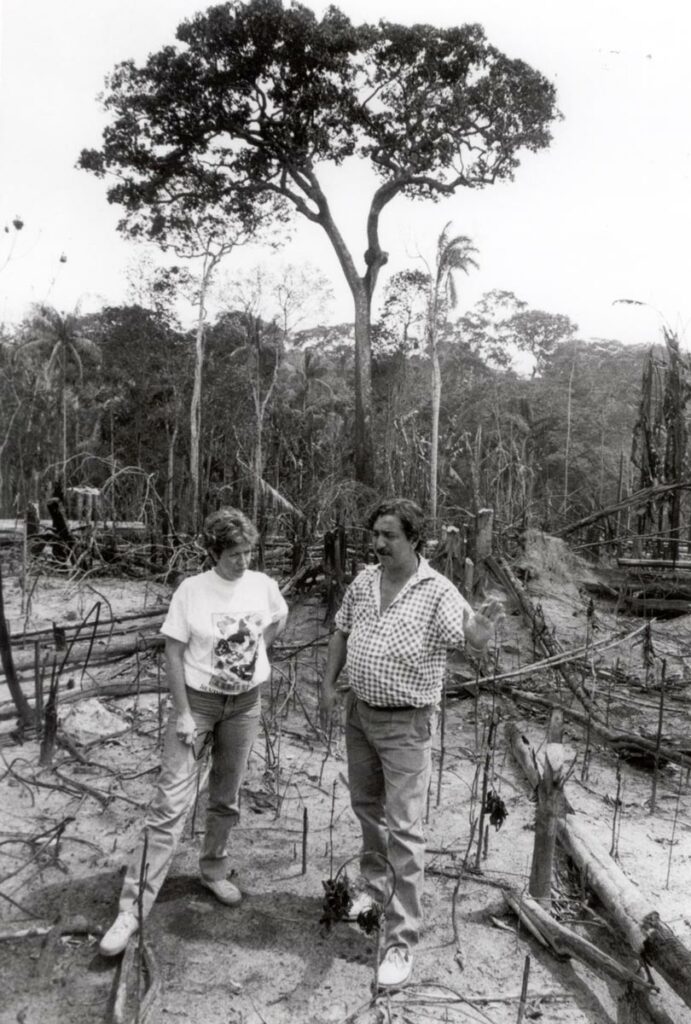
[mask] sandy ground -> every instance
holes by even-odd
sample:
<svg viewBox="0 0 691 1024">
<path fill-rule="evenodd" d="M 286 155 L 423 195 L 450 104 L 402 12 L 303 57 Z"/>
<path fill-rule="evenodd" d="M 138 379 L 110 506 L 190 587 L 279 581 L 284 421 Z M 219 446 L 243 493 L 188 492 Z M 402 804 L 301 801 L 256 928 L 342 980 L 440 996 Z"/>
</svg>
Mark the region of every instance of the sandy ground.
<svg viewBox="0 0 691 1024">
<path fill-rule="evenodd" d="M 324 882 L 345 864 L 349 876 L 356 874 L 358 832 L 349 805 L 341 729 L 336 729 L 330 753 L 314 729 L 317 679 L 325 647 L 313 644 L 298 654 L 289 651 L 326 633 L 317 597 L 296 604 L 264 698 L 265 729 L 251 756 L 240 824 L 233 834 L 234 873 L 245 898 L 238 908 L 221 907 L 196 879 L 196 849 L 203 816 L 204 790 L 146 928 L 157 988 L 146 1019 L 154 1024 L 182 1021 L 204 1024 L 326 1024 L 332 1022 L 515 1022 L 527 956 L 530 964 L 525 1019 L 574 1024 L 615 1024 L 621 987 L 575 961 L 560 961 L 521 930 L 494 883 L 504 880 L 523 890 L 530 872 L 534 811 L 525 783 L 506 746 L 502 726 L 514 719 L 537 746 L 543 742 L 546 722 L 539 712 L 528 715 L 508 697 L 448 700 L 443 765 L 438 735 L 429 805 L 425 932 L 415 958 L 414 984 L 397 995 L 371 1002 L 377 942 L 353 924 L 320 925 Z M 134 1017 L 134 1001 L 114 1005 L 120 958 L 105 960 L 97 952 L 97 936 L 115 914 L 122 862 L 134 847 L 159 763 L 161 702 L 156 693 L 99 701 L 65 724 L 83 740 L 81 761 L 61 747 L 52 768 L 39 769 L 37 742 L 1 747 L 0 782 L 0 1022 L 27 1024 L 74 1024 Z M 660 774 L 655 814 L 650 814 L 651 773 L 622 762 L 622 811 L 618 839 L 618 862 L 662 918 L 691 949 L 691 799 L 687 777 L 670 765 Z M 6 602 L 13 631 L 85 615 L 95 600 L 104 598 L 115 614 L 166 603 L 167 589 L 133 582 L 91 581 L 86 589 L 43 578 L 34 590 L 29 611 L 15 582 L 6 583 Z M 609 850 L 617 782 L 615 757 L 603 747 L 594 746 L 588 772 L 583 774 L 583 731 L 569 725 L 565 733 L 566 757 L 575 764 L 566 790 L 577 813 L 587 819 L 593 837 Z M 587 598 L 543 557 L 530 585 L 565 646 L 582 644 L 587 624 Z M 500 718 L 489 784 L 503 800 L 509 815 L 498 832 L 491 828 L 477 874 L 462 867 L 478 858 L 469 833 L 486 754 L 484 743 L 492 713 Z M 655 633 L 660 646 L 675 644 L 678 705 L 670 705 L 669 729 L 688 728 L 684 621 Z M 505 671 L 532 659 L 530 636 L 510 613 L 500 636 L 500 665 Z M 655 694 L 627 694 L 609 695 L 612 719 L 656 722 Z M 579 886 L 561 863 L 557 881 L 560 913 L 571 922 L 585 920 Z M 600 923 L 586 933 L 625 961 L 624 945 Z M 691 1011 L 663 986 L 663 999 L 674 1024 L 691 1023 Z M 48 787 L 72 779 L 98 790 L 103 798 Z M 625 656 L 643 679 L 640 650 L 608 652 L 611 661 Z M 99 678 L 128 678 L 133 662 L 103 671 Z M 604 607 L 598 610 L 601 631 L 621 627 Z M 160 672 L 152 656 L 140 676 L 153 684 Z M 305 808 L 307 813 L 306 871 L 301 871 Z M 547 677 L 530 684 L 536 692 L 552 685 Z M 12 937 L 31 927 L 43 930 L 38 936 Z"/>
</svg>

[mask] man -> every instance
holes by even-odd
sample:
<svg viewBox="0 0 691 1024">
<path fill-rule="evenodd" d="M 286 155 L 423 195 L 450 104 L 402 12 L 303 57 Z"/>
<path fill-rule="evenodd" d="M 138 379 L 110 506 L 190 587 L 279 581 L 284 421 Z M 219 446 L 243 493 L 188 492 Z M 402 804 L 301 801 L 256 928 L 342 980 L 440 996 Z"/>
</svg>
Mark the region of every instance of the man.
<svg viewBox="0 0 691 1024">
<path fill-rule="evenodd" d="M 395 889 L 386 907 L 382 957 L 377 980 L 382 988 L 405 985 L 412 971 L 412 952 L 418 940 L 422 918 L 421 899 L 424 877 L 423 819 L 430 776 L 432 741 L 445 672 L 447 648 L 463 646 L 478 656 L 486 647 L 502 608 L 498 601 L 490 601 L 476 614 L 452 583 L 418 554 L 423 542 L 423 513 L 414 502 L 399 498 L 380 502 L 368 519 L 379 565 L 366 567 L 349 586 L 336 618 L 321 689 L 320 715 L 323 728 L 328 728 L 336 698 L 335 683 L 346 662 L 350 687 L 346 700 L 346 743 L 351 804 L 362 828 L 361 870 L 367 889 L 351 909 L 351 917 L 376 899 L 384 904 L 387 871 L 395 873 Z"/>
</svg>

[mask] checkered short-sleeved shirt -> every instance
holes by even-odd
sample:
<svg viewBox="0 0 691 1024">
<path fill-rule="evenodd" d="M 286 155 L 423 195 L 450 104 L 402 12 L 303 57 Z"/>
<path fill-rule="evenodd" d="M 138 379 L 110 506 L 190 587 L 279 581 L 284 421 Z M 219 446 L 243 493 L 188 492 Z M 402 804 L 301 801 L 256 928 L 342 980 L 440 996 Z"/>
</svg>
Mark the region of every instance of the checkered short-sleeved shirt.
<svg viewBox="0 0 691 1024">
<path fill-rule="evenodd" d="M 382 615 L 380 611 L 381 566 L 366 567 L 350 585 L 335 619 L 336 628 L 348 636 L 347 651 L 347 669 L 350 686 L 356 696 L 372 706 L 414 705 L 420 707 L 438 702 L 442 688 L 448 648 L 462 646 L 464 641 L 464 623 L 473 610 L 451 581 L 430 567 L 426 560 L 421 558 L 416 572 L 406 583 Z"/>
</svg>

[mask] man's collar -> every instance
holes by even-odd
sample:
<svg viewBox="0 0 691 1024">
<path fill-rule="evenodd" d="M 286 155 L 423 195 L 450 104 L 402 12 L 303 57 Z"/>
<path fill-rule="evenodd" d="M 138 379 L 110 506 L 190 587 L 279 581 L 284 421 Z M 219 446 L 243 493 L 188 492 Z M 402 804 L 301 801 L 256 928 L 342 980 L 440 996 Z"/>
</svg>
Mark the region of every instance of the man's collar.
<svg viewBox="0 0 691 1024">
<path fill-rule="evenodd" d="M 407 580 L 406 585 L 412 582 L 417 582 L 424 579 L 432 577 L 437 573 L 423 556 L 418 556 L 418 563 L 416 571 Z M 379 577 L 382 573 L 382 567 L 379 563 L 366 567 L 372 574 L 373 578 L 375 574 Z"/>
</svg>

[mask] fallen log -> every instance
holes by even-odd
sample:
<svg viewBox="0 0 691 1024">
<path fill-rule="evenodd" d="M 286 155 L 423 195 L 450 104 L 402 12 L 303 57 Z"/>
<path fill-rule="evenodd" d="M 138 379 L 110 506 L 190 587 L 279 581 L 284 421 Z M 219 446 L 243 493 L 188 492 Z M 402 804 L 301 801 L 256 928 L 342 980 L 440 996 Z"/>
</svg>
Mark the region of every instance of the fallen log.
<svg viewBox="0 0 691 1024">
<path fill-rule="evenodd" d="M 558 825 L 557 838 L 565 852 L 579 869 L 588 886 L 597 896 L 620 933 L 636 955 L 656 969 L 687 1005 L 691 1008 L 691 953 L 643 897 L 606 850 L 593 839 L 591 827 L 583 823 L 575 813 L 566 813 Z M 537 757 L 527 739 L 521 736 L 521 744 L 512 745 L 512 751 L 518 751 L 519 764 L 531 764 L 529 779 L 532 785 L 539 770 Z M 520 736 L 519 730 L 514 729 L 512 737 Z"/>
<path fill-rule="evenodd" d="M 677 994 L 691 1007 L 691 954 L 671 928 L 662 921 L 659 915 L 640 895 L 633 884 L 606 851 L 598 847 L 592 837 L 591 830 L 574 815 L 568 815 L 558 828 L 558 838 L 564 850 L 587 878 L 587 882 L 636 953 L 657 970 Z"/>
<path fill-rule="evenodd" d="M 616 503 L 593 513 L 557 531 L 556 536 L 563 537 L 586 527 L 606 517 L 628 508 L 647 503 L 653 499 L 677 490 L 691 488 L 691 484 L 687 482 L 653 486 L 643 489 Z"/>
<path fill-rule="evenodd" d="M 158 648 L 163 646 L 165 638 L 159 634 L 144 636 L 137 633 L 136 638 L 114 643 L 97 644 L 91 647 L 88 659 L 88 665 L 93 665 L 106 663 L 123 658 L 138 651 L 142 652 Z M 86 656 L 91 644 L 91 637 L 85 637 L 83 641 L 74 642 L 71 650 L 60 657 L 59 664 L 62 671 L 68 666 L 76 666 L 87 663 Z M 33 652 L 16 658 L 15 667 L 17 674 L 29 672 L 33 673 L 35 665 L 35 656 Z M 4 681 L 0 673 L 0 685 Z"/>
<path fill-rule="evenodd" d="M 648 757 L 652 766 L 656 757 L 659 763 L 668 762 L 691 768 L 691 752 L 671 746 L 667 743 L 658 744 L 656 739 L 649 739 L 639 734 L 613 729 L 604 724 L 601 719 L 593 715 L 589 716 L 573 708 L 556 703 L 551 699 L 535 693 L 526 694 L 513 692 L 514 699 L 543 707 L 550 710 L 556 708 L 571 720 L 577 722 L 594 733 L 614 751 L 624 757 L 633 752 L 637 752 Z"/>
<path fill-rule="evenodd" d="M 139 620 L 147 620 L 155 618 L 163 619 L 167 612 L 167 607 L 157 607 L 152 609 L 115 616 L 107 619 L 103 618 L 99 619 L 99 627 L 108 632 L 108 635 L 114 635 L 119 632 L 116 627 L 123 623 L 133 623 Z M 23 646 L 28 641 L 33 642 L 42 638 L 52 641 L 53 633 L 53 625 L 43 628 L 20 632 L 12 634 L 12 643 L 15 648 Z M 84 628 L 84 620 L 80 623 L 56 623 L 64 631 L 67 637 L 72 633 L 77 633 Z M 137 628 L 135 626 L 130 626 L 121 632 Z"/>
<path fill-rule="evenodd" d="M 594 969 L 599 970 L 623 984 L 648 992 L 652 987 L 644 978 L 630 970 L 587 940 L 559 922 L 532 897 L 524 893 L 519 894 L 509 890 L 504 890 L 504 898 L 511 909 L 533 934 L 537 932 L 548 946 L 559 956 L 575 957 Z"/>
<path fill-rule="evenodd" d="M 493 556 L 487 556 L 485 562 L 494 575 L 515 598 L 524 615 L 530 623 L 535 641 L 547 655 L 553 657 L 564 653 L 561 646 L 550 633 L 542 612 L 535 607 L 524 589 L 504 560 Z M 593 710 L 593 703 L 581 681 L 567 663 L 560 662 L 555 666 L 569 688 L 589 712 Z"/>
<path fill-rule="evenodd" d="M 80 690 L 61 691 L 60 700 L 61 705 L 72 703 L 94 697 L 123 697 L 137 694 L 150 693 L 168 694 L 168 687 L 140 679 L 140 680 L 117 683 L 109 683 Z M 16 718 L 16 709 L 11 702 L 4 702 L 0 707 L 0 721 Z"/>
<path fill-rule="evenodd" d="M 502 683 L 507 680 L 530 676 L 546 669 L 555 668 L 564 663 L 580 663 L 583 657 L 588 654 L 600 653 L 623 643 L 629 643 L 648 628 L 647 623 L 636 629 L 569 650 L 561 651 L 554 655 L 509 671 L 469 680 L 451 667 L 449 671 L 450 676 L 457 681 L 454 685 L 447 686 L 446 693 L 448 697 L 467 691 L 471 694 L 476 693 L 478 687 L 490 684 Z"/>
</svg>

